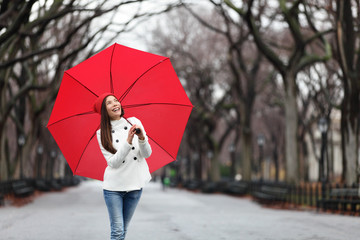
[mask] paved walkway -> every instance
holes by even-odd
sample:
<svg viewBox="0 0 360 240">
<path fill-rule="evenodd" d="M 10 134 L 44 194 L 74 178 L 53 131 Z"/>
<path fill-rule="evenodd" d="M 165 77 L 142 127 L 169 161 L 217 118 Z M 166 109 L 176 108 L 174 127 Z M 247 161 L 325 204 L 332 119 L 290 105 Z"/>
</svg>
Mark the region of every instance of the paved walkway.
<svg viewBox="0 0 360 240">
<path fill-rule="evenodd" d="M 220 194 L 209 195 L 189 192 L 184 190 L 170 189 L 164 192 L 158 184 L 150 183 L 145 189 L 141 200 L 130 226 L 127 240 L 252 240 L 280 240 L 284 239 L 305 240 L 354 240 L 360 238 L 360 217 L 354 217 L 329 214 L 321 214 L 314 212 L 307 212 L 266 209 L 245 198 L 237 198 Z M 20 208 L 8 206 L 0 208 L 0 240 L 16 240 L 104 240 L 109 239 L 109 225 L 106 207 L 102 197 L 101 183 L 94 181 L 81 182 L 79 187 L 70 188 L 62 192 L 47 193 L 37 198 L 31 203 Z"/>
</svg>

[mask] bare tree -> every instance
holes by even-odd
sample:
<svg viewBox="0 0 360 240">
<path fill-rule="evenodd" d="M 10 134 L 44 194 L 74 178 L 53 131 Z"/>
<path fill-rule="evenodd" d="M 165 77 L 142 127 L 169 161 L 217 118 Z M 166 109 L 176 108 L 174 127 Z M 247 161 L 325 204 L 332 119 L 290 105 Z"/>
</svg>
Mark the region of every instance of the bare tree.
<svg viewBox="0 0 360 240">
<path fill-rule="evenodd" d="M 241 158 L 237 158 L 234 163 L 235 167 L 235 174 L 242 173 L 243 180 L 251 180 L 252 167 L 254 161 L 253 154 L 253 142 L 252 119 L 254 106 L 256 97 L 264 88 L 269 79 L 273 77 L 272 70 L 268 67 L 263 56 L 258 50 L 256 46 L 249 36 L 249 31 L 246 24 L 242 19 L 235 19 L 230 16 L 229 10 L 223 5 L 210 0 L 210 2 L 223 25 L 218 26 L 201 18 L 198 13 L 192 10 L 190 6 L 184 5 L 199 22 L 204 26 L 222 36 L 227 40 L 223 47 L 227 52 L 227 60 L 230 84 L 233 108 L 237 115 L 236 119 L 235 136 L 233 143 L 235 147 L 240 140 L 241 144 Z M 240 165 L 240 159 L 242 160 L 243 166 Z M 259 10 L 263 11 L 266 7 Z"/>
<path fill-rule="evenodd" d="M 195 158 L 198 165 L 197 177 L 203 180 L 218 181 L 220 178 L 220 163 L 219 154 L 224 145 L 226 139 L 234 128 L 236 119 L 229 115 L 231 100 L 231 89 L 228 84 L 227 76 L 224 72 L 224 66 L 226 69 L 226 52 L 222 46 L 226 40 L 220 35 L 205 28 L 200 23 L 195 21 L 187 11 L 183 10 L 179 10 L 172 13 L 167 17 L 166 24 L 159 25 L 154 31 L 152 35 L 152 39 L 149 44 L 153 46 L 153 51 L 170 57 L 173 61 L 174 66 L 192 102 L 195 106 L 189 120 L 185 138 L 187 139 L 188 148 L 191 152 L 189 158 Z M 209 20 L 215 21 L 216 16 L 207 11 L 203 11 L 203 17 Z"/>
<path fill-rule="evenodd" d="M 360 19 L 359 13 L 360 9 L 359 1 L 346 0 L 346 1 L 336 0 L 336 40 L 337 52 L 336 57 L 341 67 L 344 96 L 341 108 L 341 124 L 342 142 L 344 173 L 343 172 L 344 179 L 347 184 L 358 182 L 359 174 L 358 150 L 359 146 L 359 128 L 360 106 L 360 102 L 359 98 L 360 94 L 360 87 L 359 83 L 360 75 L 360 56 L 359 45 L 360 39 L 359 35 Z"/>
<path fill-rule="evenodd" d="M 342 97 L 342 91 L 341 82 L 338 76 L 337 66 L 336 62 L 332 60 L 327 62 L 326 64 L 315 64 L 298 76 L 299 90 L 300 88 L 298 97 L 300 102 L 299 107 L 299 133 L 300 153 L 301 179 L 307 181 L 309 180 L 309 167 L 308 156 L 309 148 L 310 147 L 314 153 L 319 165 L 321 164 L 320 159 L 320 154 L 316 154 L 316 148 L 318 147 L 315 142 L 314 130 L 317 126 L 318 121 L 321 117 L 325 117 L 329 121 L 328 125 L 331 126 L 331 120 L 330 116 L 334 108 L 335 109 L 340 109 L 340 104 Z M 325 165 L 328 167 L 326 175 L 328 179 L 330 175 L 330 169 L 332 158 L 326 157 L 327 164 Z M 305 140 L 305 136 L 309 136 L 311 140 L 311 145 L 309 146 Z M 324 170 L 319 166 L 319 179 L 321 175 L 320 171 Z M 330 136 L 333 129 L 329 128 Z M 327 157 L 330 154 L 326 154 Z"/>
<path fill-rule="evenodd" d="M 298 73 L 317 62 L 322 62 L 328 60 L 331 56 L 331 49 L 329 44 L 323 36 L 332 31 L 332 28 L 323 30 L 318 30 L 313 21 L 313 9 L 311 5 L 306 2 L 301 0 L 289 2 L 282 0 L 273 3 L 278 3 L 267 11 L 274 11 L 281 20 L 281 24 L 286 23 L 287 27 L 281 30 L 290 32 L 291 39 L 280 46 L 276 44 L 266 36 L 267 32 L 263 30 L 263 26 L 267 24 L 262 22 L 260 17 L 257 13 L 262 13 L 258 10 L 264 3 L 264 1 L 257 1 L 251 0 L 240 5 L 236 5 L 230 0 L 224 0 L 227 6 L 234 10 L 239 16 L 245 20 L 249 28 L 258 48 L 274 66 L 280 74 L 282 78 L 285 91 L 286 141 L 286 178 L 288 182 L 299 182 L 298 152 L 297 139 L 298 123 L 297 90 L 296 81 Z M 309 46 L 313 44 L 319 44 L 322 49 L 322 53 L 314 52 L 309 52 Z M 261 16 L 266 18 L 266 15 Z"/>
</svg>

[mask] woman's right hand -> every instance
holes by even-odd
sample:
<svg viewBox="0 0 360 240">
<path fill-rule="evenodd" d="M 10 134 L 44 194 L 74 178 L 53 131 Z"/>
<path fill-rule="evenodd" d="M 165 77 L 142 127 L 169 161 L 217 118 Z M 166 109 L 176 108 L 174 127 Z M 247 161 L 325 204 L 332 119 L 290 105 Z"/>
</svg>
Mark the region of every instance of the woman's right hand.
<svg viewBox="0 0 360 240">
<path fill-rule="evenodd" d="M 130 145 L 132 145 L 132 143 L 134 136 L 135 135 L 137 126 L 134 124 L 130 129 L 128 133 L 128 137 L 127 140 Z"/>
</svg>

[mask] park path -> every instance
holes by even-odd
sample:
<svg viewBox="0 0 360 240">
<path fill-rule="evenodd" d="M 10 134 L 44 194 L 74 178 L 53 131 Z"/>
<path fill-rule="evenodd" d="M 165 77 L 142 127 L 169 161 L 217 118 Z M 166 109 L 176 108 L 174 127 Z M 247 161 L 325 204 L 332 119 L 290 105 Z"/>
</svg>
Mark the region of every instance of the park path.
<svg viewBox="0 0 360 240">
<path fill-rule="evenodd" d="M 184 190 L 170 189 L 163 191 L 159 183 L 149 183 L 143 191 L 143 195 L 130 226 L 127 240 L 246 240 L 291 240 L 355 240 L 360 239 L 360 217 L 355 217 L 305 211 L 276 210 L 262 207 L 247 198 L 233 197 L 221 194 L 207 194 L 195 193 Z M 7 206 L 0 208 L 0 240 L 7 240 L 96 240 L 102 240 L 109 239 L 109 225 L 106 207 L 102 195 L 101 183 L 97 181 L 84 181 L 79 186 L 67 189 L 61 192 L 55 192 L 44 194 L 37 198 L 33 202 L 22 207 Z"/>
</svg>

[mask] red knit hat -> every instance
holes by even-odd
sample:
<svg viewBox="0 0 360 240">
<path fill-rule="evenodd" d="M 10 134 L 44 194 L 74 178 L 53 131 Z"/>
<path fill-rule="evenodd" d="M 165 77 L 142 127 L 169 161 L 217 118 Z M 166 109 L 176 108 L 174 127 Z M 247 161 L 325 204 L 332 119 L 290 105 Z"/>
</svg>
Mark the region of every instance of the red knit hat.
<svg viewBox="0 0 360 240">
<path fill-rule="evenodd" d="M 102 94 L 98 97 L 94 103 L 93 110 L 94 108 L 94 111 L 100 114 L 101 114 L 101 107 L 103 102 L 106 97 L 111 95 L 115 97 L 117 97 L 112 93 L 104 93 Z"/>
</svg>

